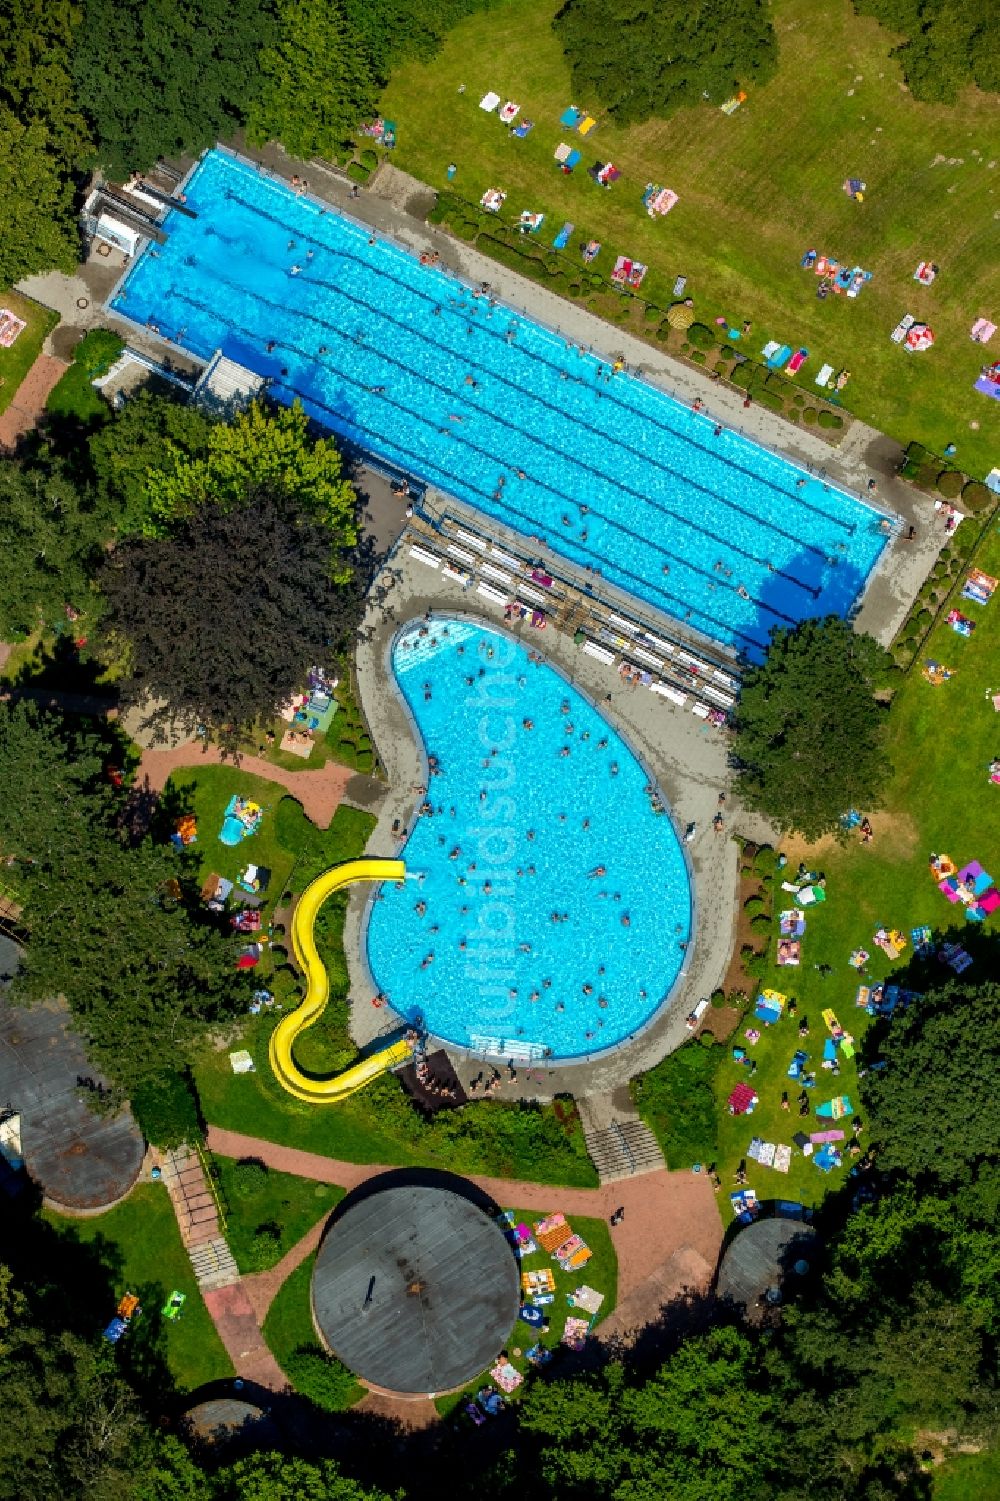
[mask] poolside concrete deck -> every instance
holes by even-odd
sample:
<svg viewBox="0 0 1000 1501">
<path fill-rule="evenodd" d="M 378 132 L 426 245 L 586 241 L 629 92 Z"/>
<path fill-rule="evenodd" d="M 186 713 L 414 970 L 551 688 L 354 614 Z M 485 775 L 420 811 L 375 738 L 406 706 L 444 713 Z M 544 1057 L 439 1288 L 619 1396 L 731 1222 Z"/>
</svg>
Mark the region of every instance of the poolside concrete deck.
<svg viewBox="0 0 1000 1501">
<path fill-rule="evenodd" d="M 739 828 L 742 816 L 732 799 L 726 734 L 642 688 L 624 685 L 616 669 L 583 654 L 570 638 L 550 627 L 543 635 L 530 632 L 531 644 L 593 701 L 631 744 L 664 793 L 677 827 L 697 822 L 699 834 L 687 850 L 691 858 L 695 904 L 695 938 L 686 956 L 686 970 L 665 1010 L 645 1032 L 612 1053 L 574 1064 L 520 1068 L 517 1084 L 504 1084 L 502 1097 L 550 1098 L 557 1093 L 605 1096 L 667 1055 L 689 1036 L 684 1022 L 696 1001 L 719 986 L 730 956 L 736 919 L 737 848 L 729 838 L 716 836 L 711 829 L 720 791 L 727 791 L 727 826 Z M 465 615 L 503 626 L 502 607 L 475 595 L 475 603 L 437 575 L 410 558 L 404 542 L 390 557 L 375 583 L 356 654 L 360 701 L 387 773 L 389 790 L 368 848 L 371 853 L 395 855 L 417 811 L 425 776 L 422 748 L 417 746 L 409 717 L 388 670 L 387 653 L 398 625 L 430 610 Z M 376 989 L 364 961 L 363 918 L 369 894 L 358 890 L 350 896 L 345 934 L 353 1000 L 352 1032 L 361 1047 L 371 1042 L 386 1026 L 386 1012 L 370 1005 Z M 460 1075 L 470 1073 L 470 1055 L 448 1048 Z"/>
</svg>

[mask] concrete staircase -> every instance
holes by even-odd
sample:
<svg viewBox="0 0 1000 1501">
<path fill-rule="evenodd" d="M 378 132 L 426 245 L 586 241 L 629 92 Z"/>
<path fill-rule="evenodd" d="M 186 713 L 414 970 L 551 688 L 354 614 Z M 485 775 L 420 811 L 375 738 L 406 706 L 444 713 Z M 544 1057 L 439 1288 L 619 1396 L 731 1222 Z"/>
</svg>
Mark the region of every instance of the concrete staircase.
<svg viewBox="0 0 1000 1501">
<path fill-rule="evenodd" d="M 240 1275 L 234 1258 L 226 1240 L 221 1235 L 214 1239 L 188 1247 L 189 1254 L 197 1280 L 203 1291 L 232 1285 L 240 1280 Z"/>
<path fill-rule="evenodd" d="M 656 1138 L 634 1110 L 626 1090 L 617 1090 L 610 1094 L 584 1097 L 577 1102 L 583 1124 L 586 1144 L 602 1184 L 620 1181 L 640 1174 L 665 1170 L 666 1163 Z"/>
<path fill-rule="evenodd" d="M 217 1200 L 206 1179 L 199 1155 L 185 1145 L 158 1155 L 162 1178 L 172 1199 L 183 1242 L 187 1250 L 199 1284 L 203 1290 L 228 1286 L 239 1281 L 239 1271 L 220 1227 Z"/>
</svg>

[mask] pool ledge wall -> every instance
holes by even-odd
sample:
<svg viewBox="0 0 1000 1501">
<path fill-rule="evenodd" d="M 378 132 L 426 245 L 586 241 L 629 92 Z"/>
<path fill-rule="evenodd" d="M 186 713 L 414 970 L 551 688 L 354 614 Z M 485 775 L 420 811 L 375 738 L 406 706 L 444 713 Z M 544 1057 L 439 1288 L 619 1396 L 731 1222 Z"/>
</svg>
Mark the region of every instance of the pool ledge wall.
<svg viewBox="0 0 1000 1501">
<path fill-rule="evenodd" d="M 684 972 L 664 1005 L 634 1039 L 591 1059 L 540 1065 L 545 1083 L 530 1084 L 504 1092 L 545 1098 L 566 1091 L 578 1096 L 611 1090 L 649 1068 L 689 1037 L 685 1019 L 697 1000 L 718 988 L 728 965 L 735 933 L 739 850 L 729 838 L 713 836 L 711 824 L 720 791 L 729 787 L 726 741 L 721 732 L 645 691 L 626 687 L 616 671 L 583 654 L 566 635 L 551 628 L 543 634 L 531 632 L 530 643 L 601 710 L 660 787 L 677 829 L 696 820 L 700 835 L 686 850 L 692 893 L 692 942 Z M 394 854 L 412 825 L 421 798 L 412 788 L 426 784 L 425 752 L 388 661 L 399 628 L 429 610 L 470 619 L 503 630 L 502 606 L 477 600 L 475 609 L 457 609 L 454 589 L 410 558 L 405 537 L 386 561 L 373 586 L 357 652 L 357 682 L 360 701 L 390 784 L 387 796 L 367 849 L 369 853 Z M 365 895 L 356 892 L 349 900 L 345 936 L 352 1002 L 352 1033 L 359 1047 L 373 1043 L 385 1027 L 385 1012 L 370 1005 L 375 989 L 364 957 Z M 470 1055 L 448 1043 L 448 1050 L 458 1062 Z"/>
</svg>

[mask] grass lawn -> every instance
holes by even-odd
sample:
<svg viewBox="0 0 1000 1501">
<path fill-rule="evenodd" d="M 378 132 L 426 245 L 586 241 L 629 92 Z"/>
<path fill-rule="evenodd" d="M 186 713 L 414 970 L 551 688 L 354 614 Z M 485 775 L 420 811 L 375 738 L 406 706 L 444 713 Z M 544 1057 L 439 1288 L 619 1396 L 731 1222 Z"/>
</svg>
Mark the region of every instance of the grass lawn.
<svg viewBox="0 0 1000 1501">
<path fill-rule="evenodd" d="M 935 1471 L 932 1492 L 934 1501 L 981 1501 L 988 1496 L 1000 1494 L 1000 1450 L 992 1449 L 979 1454 L 957 1456 Z"/>
<path fill-rule="evenodd" d="M 198 857 L 201 879 L 214 872 L 234 882 L 249 862 L 269 868 L 271 875 L 266 904 L 269 911 L 284 889 L 294 864 L 294 855 L 284 848 L 278 839 L 276 814 L 279 803 L 287 794 L 276 784 L 243 772 L 234 767 L 206 765 L 177 771 L 169 780 L 164 792 L 164 798 L 172 819 L 183 812 L 193 812 L 198 820 L 197 842 L 189 849 Z M 263 808 L 264 815 L 256 833 L 233 848 L 222 845 L 218 836 L 223 824 L 225 808 L 235 793 L 254 800 Z"/>
<path fill-rule="evenodd" d="M 312 1321 L 310 1287 L 316 1256 L 314 1252 L 287 1279 L 276 1296 L 268 1312 L 263 1328 L 264 1338 L 276 1360 L 297 1390 L 328 1411 L 340 1411 L 352 1406 L 364 1396 L 364 1390 L 337 1360 L 330 1359 L 318 1340 Z"/>
<path fill-rule="evenodd" d="M 233 1368 L 200 1295 L 188 1255 L 184 1249 L 167 1191 L 161 1184 L 145 1183 L 137 1185 L 123 1203 L 99 1216 L 84 1219 L 60 1217 L 46 1210 L 46 1219 L 69 1238 L 100 1247 L 118 1274 L 118 1295 L 130 1291 L 140 1297 L 143 1307 L 136 1333 L 163 1355 L 180 1392 L 192 1391 L 207 1382 L 232 1375 Z M 175 1288 L 188 1296 L 181 1317 L 175 1322 L 162 1319 L 159 1311 Z"/>
<path fill-rule="evenodd" d="M 540 238 L 549 246 L 564 220 L 576 224 L 570 249 L 593 235 L 605 246 L 596 268 L 608 273 L 618 252 L 649 264 L 643 295 L 665 309 L 676 275 L 685 274 L 700 322 L 753 320 L 746 348 L 755 355 L 770 337 L 811 350 L 802 389 L 815 395 L 814 376 L 823 362 L 851 369 L 844 406 L 902 442 L 917 438 L 939 453 L 954 440 L 958 465 L 981 476 L 995 463 L 1000 436 L 1000 406 L 971 389 L 985 355 L 967 336 L 975 317 L 996 312 L 994 220 L 1000 201 L 995 164 L 1000 154 L 997 99 L 970 89 L 955 107 L 919 104 L 903 88 L 899 63 L 888 56 L 897 38 L 843 0 L 817 7 L 808 0 L 774 0 L 772 11 L 782 59 L 776 77 L 730 118 L 708 105 L 623 130 L 603 118 L 585 142 L 559 124 L 559 115 L 574 100 L 567 66 L 550 24 L 559 0 L 510 0 L 455 27 L 434 59 L 397 69 L 382 99 L 382 113 L 397 122 L 395 165 L 442 189 L 449 161 L 458 165 L 452 189 L 475 204 L 490 185 L 507 190 L 506 219 L 527 208 L 547 214 Z M 816 278 L 799 267 L 803 252 L 811 247 L 874 272 L 859 300 L 815 298 Z M 932 351 L 911 357 L 890 341 L 889 333 L 906 311 L 930 322 L 938 339 Z M 489 88 L 517 102 L 536 128 L 517 141 L 477 101 Z M 650 181 L 676 189 L 681 200 L 666 219 L 650 220 L 640 198 Z M 615 161 L 623 176 L 609 191 L 600 191 L 585 171 L 597 159 Z M 580 147 L 584 159 L 569 177 L 558 170 L 552 154 L 561 141 Z M 917 263 L 927 257 L 942 268 L 932 288 L 919 287 L 911 280 Z M 867 181 L 865 202 L 853 203 L 840 189 L 848 174 Z M 597 100 L 574 101 L 597 112 Z M 643 331 L 637 308 L 632 329 Z"/>
<path fill-rule="evenodd" d="M 870 951 L 866 974 L 877 981 L 902 971 L 914 958 L 910 944 L 894 964 L 871 940 L 877 927 L 898 928 L 908 937 L 918 924 L 974 946 L 977 929 L 940 894 L 928 871 L 929 853 L 949 853 L 960 867 L 976 858 L 1000 880 L 1000 787 L 989 782 L 988 764 L 1000 751 L 1000 724 L 990 699 L 1000 688 L 1000 592 L 988 607 L 962 601 L 965 611 L 979 626 L 968 640 L 942 624 L 932 634 L 922 654 L 956 669 L 951 681 L 934 688 L 915 670 L 899 689 L 890 712 L 889 752 L 895 771 L 884 810 L 870 813 L 876 839 L 865 847 L 856 836 L 844 846 L 831 839 L 809 849 L 793 842 L 786 845 L 790 872 L 803 860 L 826 875 L 828 896 L 824 905 L 808 908 L 801 968 L 770 968 L 756 988 L 772 987 L 797 1000 L 798 1016 L 764 1029 L 758 1043 L 750 1046 L 743 1035 L 752 1018 L 743 1020 L 731 1042 L 746 1045 L 759 1066 L 751 1081 L 761 1100 L 752 1116 L 730 1117 L 725 1106 L 732 1085 L 751 1076 L 731 1058 L 731 1047 L 710 1049 L 716 1097 L 717 1162 L 726 1196 L 752 1136 L 787 1144 L 796 1130 L 815 1131 L 838 1123 L 798 1119 L 795 1102 L 800 1087 L 786 1077 L 787 1066 L 799 1045 L 809 1052 L 817 1077 L 811 1106 L 846 1093 L 861 1116 L 856 1061 L 842 1059 L 839 1079 L 819 1069 L 826 1031 L 820 1012 L 829 1007 L 859 1043 L 873 1021 L 854 1003 L 860 978 L 848 961 L 858 946 Z M 749 1180 L 761 1199 L 780 1197 L 814 1203 L 844 1180 L 850 1160 L 827 1176 L 796 1152 L 788 1175 L 748 1162 Z M 1000 531 L 994 526 L 973 562 L 986 572 L 1000 577 Z M 671 1158 L 671 1141 L 683 1140 L 684 1124 L 664 1127 L 663 1118 L 642 1108 L 664 1142 L 671 1167 L 687 1165 Z M 683 1085 L 686 1056 L 703 1052 L 694 1040 L 660 1068 Z M 951 972 L 935 963 L 912 987 L 951 978 Z M 778 910 L 792 898 L 780 890 L 780 872 L 772 884 Z M 811 1035 L 800 1044 L 797 1025 L 807 1016 Z M 781 1093 L 788 1089 L 791 1111 L 781 1110 Z M 710 1141 L 695 1139 L 695 1149 L 707 1152 Z M 777 941 L 772 927 L 768 951 L 774 956 Z M 967 973 L 971 979 L 983 971 L 978 964 Z M 816 967 L 831 966 L 825 978 Z M 728 1214 L 728 1196 L 719 1206 Z"/>
<path fill-rule="evenodd" d="M 271 1170 L 259 1190 L 248 1193 L 240 1188 L 235 1159 L 213 1155 L 211 1161 L 226 1215 L 226 1236 L 241 1272 L 248 1273 L 265 1270 L 276 1264 L 324 1214 L 329 1213 L 344 1194 L 339 1188 Z M 275 1237 L 255 1238 L 259 1226 L 273 1227 L 280 1233 Z"/>
<path fill-rule="evenodd" d="M 10 348 L 0 348 L 0 414 L 9 406 L 28 371 L 41 351 L 42 345 L 47 335 L 59 323 L 59 314 L 12 290 L 2 290 L 0 294 L 0 308 L 8 309 L 18 317 L 25 320 L 27 325 Z"/>
<path fill-rule="evenodd" d="M 581 1315 L 567 1303 L 567 1296 L 578 1286 L 585 1285 L 604 1295 L 605 1301 L 593 1322 L 594 1328 L 614 1310 L 617 1297 L 617 1261 L 608 1227 L 604 1220 L 569 1215 L 571 1231 L 580 1235 L 594 1254 L 581 1271 L 565 1272 L 542 1248 L 520 1259 L 522 1272 L 551 1268 L 556 1282 L 555 1301 L 545 1309 L 549 1327 L 543 1334 L 518 1319 L 506 1345 L 509 1360 L 530 1382 L 534 1367 L 525 1359 L 525 1352 L 537 1342 L 555 1351 L 560 1344 L 567 1318 Z M 452 1410 L 491 1380 L 487 1369 L 460 1391 L 436 1399 L 436 1407 L 443 1415 Z M 530 1229 L 545 1217 L 537 1211 L 515 1210 L 515 1223 L 526 1223 Z M 558 1371 L 558 1357 L 545 1370 L 545 1379 Z M 513 1395 L 514 1399 L 526 1389 L 522 1385 Z M 558 1211 L 557 1203 L 547 1213 Z"/>
<path fill-rule="evenodd" d="M 275 1083 L 268 1060 L 268 1037 L 275 1020 L 265 1016 L 249 1020 L 235 1046 L 246 1047 L 255 1059 L 256 1073 L 234 1076 L 226 1051 L 207 1052 L 194 1066 L 203 1115 L 212 1124 L 337 1159 L 361 1163 L 434 1166 L 457 1172 L 585 1187 L 597 1186 L 597 1176 L 586 1151 L 580 1119 L 567 1101 L 539 1108 L 494 1100 L 478 1100 L 457 1111 L 444 1111 L 429 1122 L 413 1108 L 396 1078 L 386 1075 L 333 1107 L 315 1107 L 296 1100 Z M 345 1048 L 344 1065 L 354 1056 L 354 1048 Z"/>
</svg>

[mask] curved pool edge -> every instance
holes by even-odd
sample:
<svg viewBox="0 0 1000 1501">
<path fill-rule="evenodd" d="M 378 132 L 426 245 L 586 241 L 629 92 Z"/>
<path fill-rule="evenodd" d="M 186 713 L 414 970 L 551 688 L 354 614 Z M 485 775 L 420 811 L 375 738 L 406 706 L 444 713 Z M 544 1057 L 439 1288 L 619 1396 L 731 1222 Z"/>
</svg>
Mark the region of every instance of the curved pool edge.
<svg viewBox="0 0 1000 1501">
<path fill-rule="evenodd" d="M 546 652 L 540 651 L 547 666 L 611 725 L 658 794 L 672 827 L 688 880 L 690 940 L 681 965 L 668 990 L 647 1018 L 633 1031 L 606 1046 L 584 1054 L 556 1055 L 522 1061 L 525 1067 L 547 1067 L 575 1068 L 598 1063 L 618 1054 L 641 1039 L 671 1005 L 688 976 L 696 943 L 698 912 L 695 871 L 671 802 L 659 779 L 618 719 L 609 717 L 606 707 Z M 429 767 L 422 735 L 391 662 L 399 639 L 421 619 L 426 623 L 454 620 L 476 624 L 522 646 L 522 638 L 506 624 L 489 620 L 480 612 L 448 608 L 410 616 L 396 625 L 383 646 L 381 668 L 404 714 L 421 770 L 420 785 L 429 786 Z M 360 894 L 363 905 L 358 956 L 373 995 L 379 990 L 368 959 L 368 928 L 378 891 L 371 889 Z M 494 1053 L 478 1051 L 452 1039 L 428 1031 L 428 1040 L 462 1058 L 494 1062 L 505 1061 L 516 1049 Z M 416 825 L 418 816 L 416 803 L 405 827 L 405 840 L 399 842 L 404 851 Z M 403 1023 L 409 1019 L 393 1010 Z"/>
<path fill-rule="evenodd" d="M 476 609 L 457 608 L 454 591 L 408 562 L 403 535 L 387 557 L 372 589 L 357 651 L 356 672 L 359 699 L 388 778 L 389 788 L 368 848 L 372 853 L 395 854 L 410 833 L 418 804 L 412 787 L 427 784 L 422 745 L 387 657 L 402 625 L 430 611 L 503 631 L 502 612 L 477 603 Z M 737 920 L 738 854 L 732 840 L 702 840 L 693 853 L 682 845 L 691 886 L 692 940 L 688 956 L 667 997 L 631 1041 L 572 1060 L 544 1060 L 538 1067 L 538 1081 L 511 1092 L 527 1098 L 548 1098 L 561 1092 L 579 1095 L 612 1090 L 653 1066 L 691 1036 L 684 1021 L 697 1000 L 720 987 L 731 955 Z M 703 735 L 696 722 L 657 702 L 653 729 L 637 724 L 617 677 L 591 658 L 581 659 L 569 639 L 553 629 L 545 636 L 545 661 L 605 715 L 664 794 L 676 830 L 694 817 L 707 830 L 716 807 L 717 791 L 729 783 L 726 749 L 721 737 Z M 360 1047 L 373 1043 L 385 1029 L 386 1012 L 370 1006 L 376 989 L 366 961 L 367 903 L 359 896 L 350 901 L 344 935 L 352 998 L 352 1034 Z M 477 1056 L 442 1038 L 433 1039 L 460 1058 Z M 611 690 L 617 700 L 608 708 L 605 695 Z M 673 751 L 667 743 L 678 736 L 681 743 Z M 386 673 L 393 679 L 393 691 L 387 692 Z"/>
</svg>

